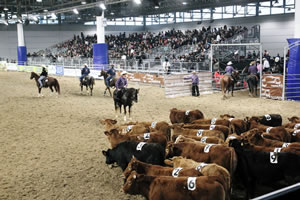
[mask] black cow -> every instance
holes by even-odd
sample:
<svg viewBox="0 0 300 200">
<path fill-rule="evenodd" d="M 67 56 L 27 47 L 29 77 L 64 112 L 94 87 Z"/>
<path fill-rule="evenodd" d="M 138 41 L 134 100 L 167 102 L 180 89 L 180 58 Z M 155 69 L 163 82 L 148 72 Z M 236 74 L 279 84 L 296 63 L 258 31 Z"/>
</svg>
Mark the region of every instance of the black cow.
<svg viewBox="0 0 300 200">
<path fill-rule="evenodd" d="M 165 154 L 165 150 L 160 144 L 150 143 L 144 143 L 133 141 L 124 141 L 116 146 L 116 147 L 112 149 L 108 149 L 107 151 L 102 151 L 103 155 L 106 156 L 106 164 L 112 164 L 115 162 L 121 167 L 123 171 L 125 170 L 128 164 L 132 158 L 132 156 L 135 156 L 140 161 L 152 164 L 160 165 L 164 165 Z"/>
<path fill-rule="evenodd" d="M 259 122 L 264 125 L 269 126 L 275 127 L 278 126 L 282 126 L 282 119 L 281 115 L 277 114 L 269 114 L 259 117 Z"/>
<path fill-rule="evenodd" d="M 238 175 L 241 179 L 247 190 L 247 197 L 254 197 L 256 188 L 254 184 L 259 183 L 273 187 L 276 186 L 276 181 L 280 181 L 284 180 L 286 183 L 291 184 L 298 182 L 300 179 L 300 169 L 299 171 L 300 163 L 300 156 L 292 153 L 278 153 L 272 152 L 272 157 L 270 152 L 266 152 L 254 151 L 248 149 L 244 149 L 242 142 L 235 139 L 230 141 L 230 146 L 234 147 L 238 157 L 238 161 L 237 170 Z M 270 163 L 275 162 L 277 157 L 277 163 Z"/>
</svg>

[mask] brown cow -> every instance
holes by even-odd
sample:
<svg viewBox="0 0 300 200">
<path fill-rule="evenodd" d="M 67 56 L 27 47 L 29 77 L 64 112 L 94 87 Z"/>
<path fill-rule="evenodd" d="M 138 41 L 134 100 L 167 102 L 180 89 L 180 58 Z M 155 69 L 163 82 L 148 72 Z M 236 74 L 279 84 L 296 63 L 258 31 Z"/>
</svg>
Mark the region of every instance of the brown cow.
<svg viewBox="0 0 300 200">
<path fill-rule="evenodd" d="M 221 125 L 229 127 L 230 125 L 230 121 L 229 121 L 226 119 L 221 119 L 214 118 L 210 119 L 205 119 L 195 120 L 191 123 L 194 124 L 203 124 L 207 125 L 208 124 L 217 125 Z"/>
<path fill-rule="evenodd" d="M 154 165 L 139 161 L 134 156 L 129 163 L 123 174 L 126 180 L 132 171 L 136 171 L 139 174 L 143 174 L 153 176 L 171 176 L 175 177 L 186 176 L 203 176 L 203 174 L 198 170 L 193 167 L 191 167 L 187 168 L 187 167 L 180 169 L 176 169 L 169 167 L 165 167 L 158 165 Z"/>
<path fill-rule="evenodd" d="M 173 132 L 172 140 L 174 141 L 175 140 L 177 136 L 182 135 L 190 137 L 195 137 L 210 136 L 214 136 L 219 138 L 224 141 L 225 140 L 225 136 L 223 132 L 216 130 L 212 130 L 196 129 L 182 128 L 183 124 L 175 124 L 172 126 Z"/>
<path fill-rule="evenodd" d="M 260 130 L 261 131 L 266 132 L 265 136 L 270 139 L 273 139 L 284 142 L 290 142 L 291 140 L 291 136 L 284 127 L 280 126 L 274 127 L 266 126 L 259 123 L 258 124 L 257 118 L 253 117 L 249 119 L 250 126 L 250 130 L 256 128 Z"/>
<path fill-rule="evenodd" d="M 225 145 L 219 144 L 201 144 L 193 142 L 184 142 L 175 144 L 175 143 L 170 142 L 167 144 L 166 153 L 166 157 L 168 158 L 176 156 L 181 156 L 200 162 L 215 163 L 227 169 L 230 173 L 231 174 L 233 174 L 236 168 L 237 162 L 237 158 L 234 149 Z"/>
<path fill-rule="evenodd" d="M 242 136 L 246 141 L 247 139 L 249 143 L 255 145 L 267 147 L 271 147 L 275 148 L 276 147 L 280 148 L 285 147 L 292 148 L 295 153 L 300 154 L 300 143 L 296 142 L 292 143 L 286 143 L 279 141 L 269 139 L 262 137 L 262 132 L 257 129 L 254 129 L 242 134 Z"/>
<path fill-rule="evenodd" d="M 229 120 L 230 122 L 231 133 L 237 133 L 235 134 L 239 135 L 247 131 L 248 131 L 248 129 L 246 121 L 241 119 L 238 119 L 233 116 L 228 114 L 223 114 L 225 115 L 220 115 L 221 118 Z"/>
<path fill-rule="evenodd" d="M 126 135 L 119 134 L 119 131 L 116 129 L 112 129 L 112 130 L 104 132 L 106 136 L 107 136 L 112 148 L 116 147 L 120 142 L 131 140 L 139 142 L 143 142 L 156 143 L 160 144 L 164 147 L 166 146 L 167 140 L 165 136 L 163 134 L 154 132 L 149 133 L 145 133 L 142 135 L 138 134 Z"/>
<path fill-rule="evenodd" d="M 184 128 L 192 129 L 196 129 L 200 130 L 198 129 L 211 130 L 216 130 L 220 131 L 224 133 L 225 138 L 227 138 L 227 137 L 231 132 L 231 131 L 228 127 L 220 125 L 210 125 L 194 124 L 185 124 L 181 127 Z"/>
<path fill-rule="evenodd" d="M 177 123 L 190 123 L 194 121 L 194 120 L 203 119 L 204 119 L 204 117 L 203 113 L 199 110 L 183 111 L 185 110 L 178 110 L 175 108 L 174 108 L 170 110 L 170 114 L 169 117 L 172 124 Z"/>
<path fill-rule="evenodd" d="M 124 134 L 129 134 L 127 133 L 134 134 L 140 134 L 148 132 L 150 132 L 150 129 L 142 125 L 117 125 L 117 121 L 115 120 L 110 119 L 106 119 L 104 120 L 100 120 L 100 122 L 103 126 L 104 125 L 106 130 L 109 131 L 112 129 L 118 129 L 119 133 Z"/>
<path fill-rule="evenodd" d="M 201 199 L 205 200 L 209 199 L 218 200 L 224 200 L 226 194 L 224 188 L 224 182 L 221 178 L 217 177 L 207 176 L 201 176 L 193 178 L 185 177 L 178 177 L 176 178 L 168 176 L 152 176 L 142 175 L 137 173 L 133 171 L 127 180 L 123 187 L 123 191 L 130 194 L 134 195 L 139 194 L 143 195 L 148 200 L 188 200 Z"/>
<path fill-rule="evenodd" d="M 294 117 L 288 118 L 288 120 L 292 123 L 300 123 L 300 118 L 296 116 L 292 116 Z"/>
<path fill-rule="evenodd" d="M 216 176 L 220 177 L 225 181 L 226 185 L 225 190 L 227 193 L 228 194 L 230 194 L 230 183 L 231 185 L 230 179 L 230 175 L 227 169 L 214 163 L 210 163 L 210 164 L 201 162 L 197 162 L 191 159 L 184 158 L 181 156 L 175 156 L 175 157 L 165 160 L 165 164 L 166 164 L 173 167 L 174 168 L 193 168 L 197 169 L 205 176 Z"/>
<path fill-rule="evenodd" d="M 224 142 L 224 141 L 216 137 L 212 136 L 205 136 L 201 137 L 197 137 L 196 136 L 197 140 L 194 139 L 187 136 L 188 137 L 182 136 L 184 135 L 180 135 L 176 138 L 175 143 L 184 142 L 195 142 L 204 143 L 219 144 L 223 144 Z"/>
<path fill-rule="evenodd" d="M 283 127 L 293 129 L 300 129 L 300 123 L 287 123 L 283 125 Z"/>
</svg>

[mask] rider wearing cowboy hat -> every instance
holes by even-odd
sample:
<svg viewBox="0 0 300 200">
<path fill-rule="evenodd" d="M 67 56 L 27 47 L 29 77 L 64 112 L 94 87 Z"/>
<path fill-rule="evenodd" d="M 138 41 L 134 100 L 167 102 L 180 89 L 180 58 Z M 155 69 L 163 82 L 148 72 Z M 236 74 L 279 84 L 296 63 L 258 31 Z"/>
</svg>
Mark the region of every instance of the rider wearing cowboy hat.
<svg viewBox="0 0 300 200">
<path fill-rule="evenodd" d="M 227 63 L 227 65 L 225 69 L 226 74 L 225 75 L 231 76 L 231 77 L 234 81 L 235 79 L 232 75 L 232 73 L 236 71 L 232 66 L 233 63 L 230 61 Z"/>
<path fill-rule="evenodd" d="M 82 83 L 83 78 L 84 78 L 89 75 L 90 71 L 90 69 L 89 69 L 87 64 L 84 64 L 84 68 L 82 68 L 81 72 L 80 83 Z"/>
<path fill-rule="evenodd" d="M 120 78 L 116 81 L 115 85 L 117 93 L 117 98 L 119 98 L 120 99 L 123 93 L 123 91 L 127 88 L 128 84 L 128 80 L 126 78 L 127 73 L 128 72 L 125 71 L 121 72 L 121 74 Z"/>
</svg>

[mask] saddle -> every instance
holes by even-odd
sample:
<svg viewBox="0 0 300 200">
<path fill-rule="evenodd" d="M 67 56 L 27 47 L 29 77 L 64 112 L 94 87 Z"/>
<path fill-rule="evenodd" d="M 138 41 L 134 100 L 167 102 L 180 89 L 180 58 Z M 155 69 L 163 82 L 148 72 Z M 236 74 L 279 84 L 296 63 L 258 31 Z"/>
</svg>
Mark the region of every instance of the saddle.
<svg viewBox="0 0 300 200">
<path fill-rule="evenodd" d="M 47 77 L 45 78 L 41 81 L 43 86 L 43 87 L 47 88 L 48 86 L 47 82 L 48 84 L 48 77 Z"/>
</svg>

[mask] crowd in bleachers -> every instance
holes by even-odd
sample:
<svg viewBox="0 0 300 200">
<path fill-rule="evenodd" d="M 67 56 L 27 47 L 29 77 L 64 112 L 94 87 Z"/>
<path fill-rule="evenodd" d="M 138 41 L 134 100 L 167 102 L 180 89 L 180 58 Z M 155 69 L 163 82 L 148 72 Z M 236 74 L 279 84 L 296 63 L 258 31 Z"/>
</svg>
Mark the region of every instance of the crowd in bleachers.
<svg viewBox="0 0 300 200">
<path fill-rule="evenodd" d="M 205 60 L 205 52 L 210 48 L 210 44 L 224 42 L 228 39 L 243 33 L 248 30 L 246 27 L 236 26 L 229 27 L 225 26 L 218 28 L 204 27 L 200 30 L 195 29 L 193 30 L 188 30 L 184 32 L 181 30 L 175 30 L 175 29 L 157 33 L 143 32 L 130 34 L 122 33 L 115 35 L 109 35 L 105 37 L 106 42 L 109 46 L 109 57 L 119 59 L 126 57 L 126 59 L 144 59 L 151 55 L 152 51 L 156 48 L 165 46 L 169 46 L 172 51 L 186 45 L 194 45 L 195 49 L 183 55 L 178 55 L 174 52 L 170 51 L 168 56 L 177 61 L 190 62 L 199 62 Z M 93 58 L 93 49 L 92 44 L 97 42 L 97 38 L 96 34 L 92 36 L 85 36 L 82 32 L 81 35 L 74 35 L 72 39 L 56 45 L 55 47 L 56 51 L 54 53 L 48 49 L 45 51 L 41 51 L 30 54 L 27 56 L 40 56 L 49 57 L 55 60 L 58 60 L 62 58 Z M 166 55 L 158 55 L 157 57 L 161 58 Z"/>
</svg>

